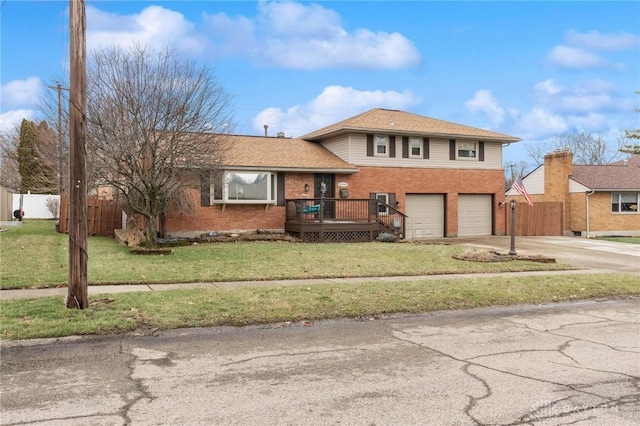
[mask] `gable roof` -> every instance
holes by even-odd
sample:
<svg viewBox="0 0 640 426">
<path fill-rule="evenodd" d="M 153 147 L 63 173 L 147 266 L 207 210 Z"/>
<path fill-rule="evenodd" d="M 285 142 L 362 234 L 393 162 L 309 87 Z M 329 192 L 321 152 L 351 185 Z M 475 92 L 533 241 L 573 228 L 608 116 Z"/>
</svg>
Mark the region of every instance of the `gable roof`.
<svg viewBox="0 0 640 426">
<path fill-rule="evenodd" d="M 387 132 L 397 134 L 406 134 L 452 138 L 474 138 L 506 142 L 519 142 L 519 138 L 507 135 L 445 121 L 397 110 L 375 108 L 355 116 L 299 137 L 305 140 L 319 140 L 323 138 L 348 132 Z"/>
<path fill-rule="evenodd" d="M 316 143 L 294 138 L 234 135 L 230 135 L 224 138 L 225 150 L 223 162 L 225 168 L 250 169 L 268 168 L 277 171 L 321 172 L 342 173 L 354 173 L 358 171 L 356 167 L 344 161 L 327 149 Z"/>
<path fill-rule="evenodd" d="M 608 165 L 573 165 L 573 173 L 570 177 L 575 181 L 593 190 L 640 190 L 640 155 L 636 155 Z"/>
</svg>

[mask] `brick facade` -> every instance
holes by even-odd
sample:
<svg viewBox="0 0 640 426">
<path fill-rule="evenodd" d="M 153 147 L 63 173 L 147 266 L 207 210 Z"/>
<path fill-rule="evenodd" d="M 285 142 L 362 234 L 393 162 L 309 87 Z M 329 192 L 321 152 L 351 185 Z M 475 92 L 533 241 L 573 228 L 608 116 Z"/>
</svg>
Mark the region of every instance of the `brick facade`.
<svg viewBox="0 0 640 426">
<path fill-rule="evenodd" d="M 171 211 L 167 213 L 166 229 L 169 234 L 176 236 L 193 236 L 212 231 L 225 232 L 254 232 L 258 230 L 266 230 L 283 232 L 286 217 L 285 206 L 258 204 L 228 204 L 224 205 L 218 204 L 207 206 L 200 206 L 200 192 L 192 189 L 191 196 L 196 207 L 193 212 L 185 212 Z M 302 198 L 306 196 L 313 196 L 314 174 L 285 173 L 285 198 Z M 307 193 L 303 192 L 306 183 L 312 189 Z"/>
<path fill-rule="evenodd" d="M 408 168 L 360 167 L 358 173 L 347 175 L 335 175 L 336 184 L 335 193 L 339 193 L 338 183 L 347 182 L 349 198 L 369 198 L 369 193 L 395 193 L 399 210 L 403 211 L 407 194 L 444 194 L 446 202 L 446 223 L 445 236 L 456 236 L 458 232 L 458 194 L 492 194 L 495 202 L 493 224 L 496 235 L 505 235 L 505 208 L 499 204 L 504 201 L 504 176 L 502 170 L 425 169 Z M 198 191 L 192 190 L 192 196 L 197 205 L 194 212 L 188 213 L 172 211 L 167 214 L 167 232 L 173 235 L 195 235 L 211 231 L 228 232 L 253 232 L 259 229 L 264 230 L 283 231 L 286 215 L 284 206 L 270 205 L 266 208 L 264 204 L 250 205 L 226 204 L 223 209 L 221 205 L 199 206 L 200 195 Z M 285 173 L 285 197 L 289 199 L 313 196 L 314 174 Z M 312 189 L 307 193 L 303 192 L 306 183 Z"/>
</svg>

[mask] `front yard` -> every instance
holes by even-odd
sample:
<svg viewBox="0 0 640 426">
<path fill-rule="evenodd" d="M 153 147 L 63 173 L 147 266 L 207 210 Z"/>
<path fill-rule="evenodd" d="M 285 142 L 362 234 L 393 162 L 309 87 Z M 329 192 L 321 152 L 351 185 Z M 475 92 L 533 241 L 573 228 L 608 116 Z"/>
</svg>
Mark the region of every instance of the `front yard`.
<svg viewBox="0 0 640 426">
<path fill-rule="evenodd" d="M 60 297 L 17 300 L 0 300 L 0 339 L 7 340 L 132 332 L 153 334 L 156 330 L 189 327 L 240 326 L 251 324 L 269 324 L 273 326 L 312 325 L 315 320 L 333 318 L 361 318 L 370 320 L 391 315 L 417 314 L 438 310 L 517 304 L 536 304 L 601 297 L 640 297 L 640 283 L 635 275 L 615 274 L 564 275 L 547 276 L 447 279 L 377 282 L 266 287 L 244 287 L 232 289 L 183 290 L 91 296 L 88 310 L 65 309 Z M 108 238 L 89 238 L 89 281 L 92 286 L 109 283 L 153 283 L 284 279 L 291 278 L 388 276 L 569 269 L 566 265 L 528 261 L 480 262 L 458 260 L 453 257 L 485 258 L 484 253 L 469 253 L 466 248 L 447 244 L 393 243 L 318 244 L 267 242 L 201 244 L 176 248 L 167 256 L 136 256 L 129 254 L 129 249 Z M 52 221 L 28 221 L 22 226 L 0 233 L 2 263 L 0 268 L 2 289 L 58 286 L 66 286 L 68 269 L 68 236 L 54 233 Z"/>
</svg>

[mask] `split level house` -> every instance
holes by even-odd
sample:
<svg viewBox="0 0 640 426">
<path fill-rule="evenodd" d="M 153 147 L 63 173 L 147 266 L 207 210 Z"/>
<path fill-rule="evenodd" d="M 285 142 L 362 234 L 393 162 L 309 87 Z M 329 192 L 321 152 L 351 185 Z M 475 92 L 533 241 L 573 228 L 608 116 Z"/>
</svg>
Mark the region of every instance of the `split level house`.
<svg viewBox="0 0 640 426">
<path fill-rule="evenodd" d="M 544 163 L 522 179 L 522 181 L 534 204 L 551 202 L 562 203 L 561 226 L 562 234 L 569 236 L 595 237 L 602 236 L 640 236 L 640 213 L 638 209 L 640 198 L 640 154 L 606 165 L 573 165 L 573 156 L 570 150 L 558 150 L 544 156 Z M 522 201 L 522 196 L 511 188 L 507 193 L 507 200 Z M 526 208 L 525 203 L 518 203 L 522 208 Z"/>
<path fill-rule="evenodd" d="M 520 141 L 515 137 L 396 110 L 373 109 L 297 138 L 231 135 L 224 140 L 228 146 L 222 167 L 209 173 L 201 182 L 198 207 L 192 212 L 167 212 L 166 231 L 171 236 L 189 236 L 211 232 L 230 233 L 265 231 L 288 232 L 307 241 L 366 241 L 374 239 L 380 232 L 388 232 L 402 238 L 413 239 L 505 234 L 504 177 L 502 162 L 503 145 Z"/>
</svg>

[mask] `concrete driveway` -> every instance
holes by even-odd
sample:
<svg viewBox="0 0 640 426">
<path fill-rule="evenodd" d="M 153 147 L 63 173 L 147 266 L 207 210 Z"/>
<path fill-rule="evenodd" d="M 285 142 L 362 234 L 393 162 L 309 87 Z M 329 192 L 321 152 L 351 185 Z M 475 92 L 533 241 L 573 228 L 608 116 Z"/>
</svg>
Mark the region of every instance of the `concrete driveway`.
<svg viewBox="0 0 640 426">
<path fill-rule="evenodd" d="M 558 262 L 570 264 L 579 268 L 605 270 L 609 271 L 640 274 L 640 245 L 634 244 L 605 241 L 573 237 L 550 236 L 552 237 L 515 237 L 515 243 L 517 253 L 527 255 L 541 255 L 553 258 Z M 464 245 L 495 250 L 503 253 L 508 253 L 511 245 L 511 237 L 486 236 L 488 237 L 460 238 L 457 242 L 453 238 L 451 242 Z"/>
</svg>

